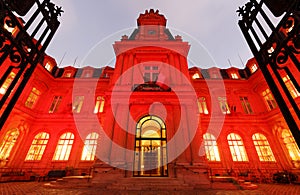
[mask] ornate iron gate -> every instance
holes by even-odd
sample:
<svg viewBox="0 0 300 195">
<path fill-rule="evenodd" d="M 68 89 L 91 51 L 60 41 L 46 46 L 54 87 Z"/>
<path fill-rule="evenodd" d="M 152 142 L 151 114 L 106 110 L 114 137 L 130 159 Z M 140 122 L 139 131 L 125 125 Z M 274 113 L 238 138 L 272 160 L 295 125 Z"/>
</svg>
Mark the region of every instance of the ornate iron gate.
<svg viewBox="0 0 300 195">
<path fill-rule="evenodd" d="M 257 0 L 251 0 L 244 6 L 240 7 L 237 11 L 242 18 L 238 23 L 243 34 L 264 76 L 289 127 L 299 147 L 300 145 L 300 126 L 299 128 L 300 112 L 299 107 L 282 78 L 282 74 L 287 75 L 299 93 L 300 91 L 299 82 L 300 84 L 300 64 L 299 60 L 300 48 L 300 17 L 299 0 L 262 0 L 258 2 Z M 273 19 L 280 20 L 276 26 Z M 286 103 L 285 99 L 289 100 Z"/>
<path fill-rule="evenodd" d="M 0 100 L 0 129 L 2 128 L 9 115 L 36 67 L 38 63 L 42 62 L 45 51 L 59 26 L 58 16 L 63 12 L 61 8 L 56 6 L 48 0 L 0 0 L 0 78 L 0 88 L 13 71 L 15 74 Z M 28 18 L 28 20 L 24 22 L 24 18 Z"/>
</svg>

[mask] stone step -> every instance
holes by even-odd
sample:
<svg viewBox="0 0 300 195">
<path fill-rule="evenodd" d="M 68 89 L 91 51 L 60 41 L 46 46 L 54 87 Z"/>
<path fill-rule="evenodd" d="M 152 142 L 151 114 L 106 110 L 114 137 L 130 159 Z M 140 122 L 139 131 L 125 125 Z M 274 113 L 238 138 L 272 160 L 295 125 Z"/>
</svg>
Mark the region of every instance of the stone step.
<svg viewBox="0 0 300 195">
<path fill-rule="evenodd" d="M 91 176 L 69 176 L 54 180 L 56 181 L 51 181 L 45 184 L 45 186 L 50 187 L 67 187 L 65 186 L 72 187 L 82 187 L 91 186 Z"/>
<path fill-rule="evenodd" d="M 189 186 L 188 184 L 175 185 L 171 184 L 158 184 L 154 185 L 140 184 L 121 184 L 117 183 L 119 184 L 113 184 L 106 187 L 107 189 L 112 190 L 173 190 L 193 190 L 194 188 L 193 186 Z"/>
<path fill-rule="evenodd" d="M 161 178 L 157 177 L 157 178 L 136 177 L 131 177 L 133 178 L 123 178 L 107 186 L 107 189 L 112 190 L 192 190 L 193 186 L 190 185 L 181 180 L 179 180 L 175 178 Z"/>
<path fill-rule="evenodd" d="M 253 190 L 258 188 L 258 185 L 254 184 L 253 184 L 250 182 L 245 182 L 241 184 L 240 183 L 241 188 L 245 190 Z"/>
<path fill-rule="evenodd" d="M 93 178 L 90 176 L 66 176 L 68 177 L 64 177 L 61 179 L 56 180 L 58 181 L 63 180 L 63 181 L 68 182 L 78 183 L 81 182 L 88 182 Z"/>
<path fill-rule="evenodd" d="M 164 183 L 172 183 L 181 184 L 185 182 L 181 180 L 179 180 L 176 178 L 160 177 L 155 178 L 151 177 L 131 177 L 129 178 L 123 178 L 119 180 L 118 181 L 118 182 L 127 183 L 150 183 L 155 184 L 159 183 L 159 184 L 163 182 Z"/>
</svg>

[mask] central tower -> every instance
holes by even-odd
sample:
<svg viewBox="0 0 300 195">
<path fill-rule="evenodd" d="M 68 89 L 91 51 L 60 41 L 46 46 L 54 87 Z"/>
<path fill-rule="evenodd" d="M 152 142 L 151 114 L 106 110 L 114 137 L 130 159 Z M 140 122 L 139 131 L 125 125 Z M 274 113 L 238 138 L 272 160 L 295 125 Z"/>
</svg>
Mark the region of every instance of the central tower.
<svg viewBox="0 0 300 195">
<path fill-rule="evenodd" d="M 124 35 L 120 41 L 116 41 L 113 45 L 116 56 L 115 70 L 110 82 L 110 86 L 106 96 L 111 101 L 107 108 L 104 129 L 110 140 L 102 148 L 99 155 L 103 161 L 111 166 L 126 170 L 123 176 L 128 177 L 136 176 L 141 177 L 177 177 L 185 168 L 179 166 L 201 164 L 198 151 L 192 149 L 192 145 L 199 144 L 199 140 L 194 140 L 198 125 L 197 105 L 196 101 L 197 97 L 191 82 L 188 68 L 187 57 L 190 47 L 189 42 L 184 42 L 180 36 L 173 36 L 166 26 L 167 19 L 157 11 L 150 9 L 137 18 L 137 27 L 130 36 Z"/>
</svg>

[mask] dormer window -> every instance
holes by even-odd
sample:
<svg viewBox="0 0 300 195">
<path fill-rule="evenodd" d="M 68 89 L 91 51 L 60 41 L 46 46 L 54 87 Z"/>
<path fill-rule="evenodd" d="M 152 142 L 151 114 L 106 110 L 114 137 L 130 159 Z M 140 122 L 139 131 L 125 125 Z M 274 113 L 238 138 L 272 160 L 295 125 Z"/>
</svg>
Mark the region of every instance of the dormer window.
<svg viewBox="0 0 300 195">
<path fill-rule="evenodd" d="M 71 78 L 72 74 L 72 71 L 66 71 L 63 76 L 63 77 L 67 78 Z"/>
<path fill-rule="evenodd" d="M 91 70 L 84 70 L 82 77 L 85 78 L 91 78 L 93 74 L 93 71 Z"/>
<path fill-rule="evenodd" d="M 211 78 L 220 78 L 218 72 L 215 71 L 211 73 Z"/>
<path fill-rule="evenodd" d="M 50 72 L 51 72 L 53 67 L 48 61 L 45 66 L 45 70 L 46 69 Z"/>
<path fill-rule="evenodd" d="M 192 79 L 195 79 L 193 80 L 198 79 L 200 78 L 200 77 L 199 73 L 195 73 L 192 77 Z"/>
<path fill-rule="evenodd" d="M 231 78 L 234 79 L 239 79 L 238 75 L 236 74 L 238 73 L 231 73 Z"/>
<path fill-rule="evenodd" d="M 255 63 L 250 67 L 251 73 L 257 72 L 256 71 L 258 68 L 256 64 Z"/>
</svg>

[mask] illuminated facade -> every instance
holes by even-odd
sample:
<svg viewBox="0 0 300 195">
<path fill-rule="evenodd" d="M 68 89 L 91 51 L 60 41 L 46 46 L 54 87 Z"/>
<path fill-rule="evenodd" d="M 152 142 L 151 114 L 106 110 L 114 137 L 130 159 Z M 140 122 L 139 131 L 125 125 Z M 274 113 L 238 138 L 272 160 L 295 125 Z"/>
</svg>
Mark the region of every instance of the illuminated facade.
<svg viewBox="0 0 300 195">
<path fill-rule="evenodd" d="M 151 9 L 138 17 L 138 27 L 129 37 L 125 36 L 114 44 L 116 59 L 115 67 L 91 68 L 93 67 L 78 68 L 70 67 L 58 68 L 54 59 L 47 56 L 42 64 L 37 67 L 13 111 L 0 133 L 0 172 L 23 171 L 26 176 L 37 175 L 45 175 L 49 170 L 66 169 L 69 175 L 78 175 L 89 174 L 96 169 L 100 174 L 102 167 L 112 171 L 114 166 L 124 170 L 119 173 L 125 177 L 144 176 L 177 177 L 207 172 L 213 175 L 238 175 L 246 172 L 256 177 L 266 177 L 277 171 L 286 170 L 297 172 L 300 166 L 300 152 L 264 79 L 254 59 L 250 59 L 244 69 L 231 68 L 227 69 L 214 68 L 204 69 L 197 67 L 188 68 L 187 57 L 190 45 L 179 36 L 174 37 L 166 27 L 166 18 Z M 300 106 L 300 94 L 286 75 L 281 75 L 291 94 Z M 11 81 L 12 73 L 0 88 L 0 95 L 5 93 Z"/>
</svg>

